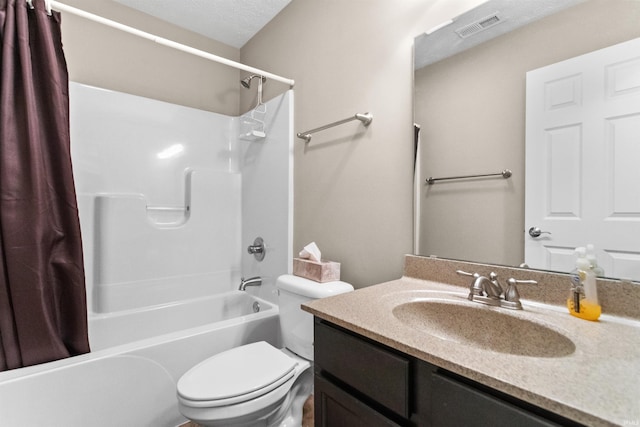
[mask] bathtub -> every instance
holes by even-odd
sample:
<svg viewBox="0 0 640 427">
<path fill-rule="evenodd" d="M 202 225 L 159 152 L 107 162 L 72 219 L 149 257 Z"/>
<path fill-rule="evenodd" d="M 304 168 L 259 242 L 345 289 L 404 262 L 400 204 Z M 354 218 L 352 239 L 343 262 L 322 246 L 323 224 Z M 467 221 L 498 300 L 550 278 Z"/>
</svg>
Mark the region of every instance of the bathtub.
<svg viewBox="0 0 640 427">
<path fill-rule="evenodd" d="M 278 306 L 244 292 L 232 291 L 223 294 L 137 310 L 91 316 L 89 322 L 91 353 L 62 360 L 0 373 L 0 426 L 95 427 L 132 426 L 174 427 L 187 421 L 178 412 L 175 394 L 177 381 L 183 373 L 199 362 L 216 353 L 247 343 L 263 340 L 277 346 L 279 342 Z"/>
</svg>

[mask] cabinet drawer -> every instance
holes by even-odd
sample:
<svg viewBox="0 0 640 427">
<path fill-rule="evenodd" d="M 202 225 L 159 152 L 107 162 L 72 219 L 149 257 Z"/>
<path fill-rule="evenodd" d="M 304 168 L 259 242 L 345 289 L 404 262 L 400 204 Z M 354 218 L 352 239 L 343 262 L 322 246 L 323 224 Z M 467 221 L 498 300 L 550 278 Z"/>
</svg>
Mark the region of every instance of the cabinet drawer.
<svg viewBox="0 0 640 427">
<path fill-rule="evenodd" d="M 472 427 L 482 427 L 486 426 L 501 427 L 561 427 L 559 425 L 467 385 L 439 374 L 434 374 L 432 378 L 432 427 L 457 427 L 461 426 Z"/>
<path fill-rule="evenodd" d="M 376 402 L 404 418 L 409 418 L 409 384 L 410 364 L 408 359 L 386 350 L 316 320 L 315 325 L 315 369 L 323 374 L 327 373 Z"/>
</svg>

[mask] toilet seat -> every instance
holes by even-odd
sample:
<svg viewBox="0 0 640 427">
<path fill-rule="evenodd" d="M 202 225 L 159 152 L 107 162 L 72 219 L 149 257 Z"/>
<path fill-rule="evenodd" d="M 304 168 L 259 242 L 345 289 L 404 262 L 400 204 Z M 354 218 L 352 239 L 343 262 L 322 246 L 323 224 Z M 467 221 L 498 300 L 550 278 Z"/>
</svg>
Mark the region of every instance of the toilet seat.
<svg viewBox="0 0 640 427">
<path fill-rule="evenodd" d="M 252 400 L 271 392 L 292 379 L 295 374 L 297 361 L 265 342 L 258 342 L 234 348 L 211 357 L 192 368 L 180 378 L 177 385 L 178 397 L 182 403 L 194 408 L 201 407 L 211 408 L 232 405 Z"/>
</svg>

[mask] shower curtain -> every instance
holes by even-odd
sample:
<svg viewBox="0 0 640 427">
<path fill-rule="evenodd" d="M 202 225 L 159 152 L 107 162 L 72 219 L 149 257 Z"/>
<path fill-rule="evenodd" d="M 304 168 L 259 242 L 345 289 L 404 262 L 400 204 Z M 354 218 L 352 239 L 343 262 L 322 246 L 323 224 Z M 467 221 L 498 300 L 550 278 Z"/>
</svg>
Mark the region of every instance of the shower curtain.
<svg viewBox="0 0 640 427">
<path fill-rule="evenodd" d="M 48 14 L 42 0 L 33 0 L 34 10 L 23 0 L 0 0 L 0 319 L 0 371 L 45 362 L 88 352 L 85 288 L 80 231 L 70 155 L 68 89 L 68 76 L 62 48 L 59 13 Z"/>
</svg>

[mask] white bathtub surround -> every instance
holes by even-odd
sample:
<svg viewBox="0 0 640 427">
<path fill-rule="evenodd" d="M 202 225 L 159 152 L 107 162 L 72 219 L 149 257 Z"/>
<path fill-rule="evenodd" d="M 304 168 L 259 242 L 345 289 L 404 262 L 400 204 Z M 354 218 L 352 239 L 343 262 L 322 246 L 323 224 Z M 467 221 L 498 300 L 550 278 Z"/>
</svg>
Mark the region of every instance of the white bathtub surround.
<svg viewBox="0 0 640 427">
<path fill-rule="evenodd" d="M 241 270 L 245 278 L 259 276 L 263 278 L 261 287 L 251 289 L 250 293 L 275 303 L 277 299 L 275 281 L 279 275 L 292 272 L 293 246 L 293 126 L 294 97 L 291 90 L 284 95 L 268 102 L 261 107 L 266 109 L 265 123 L 267 136 L 265 140 L 253 142 L 240 139 L 238 143 L 239 153 L 239 166 L 242 177 L 242 246 Z M 254 256 L 247 253 L 247 247 L 253 243 L 256 237 L 263 237 L 266 253 L 263 261 L 257 261 Z M 280 141 L 276 145 L 269 141 Z"/>
<path fill-rule="evenodd" d="M 275 277 L 291 270 L 293 92 L 289 91 L 263 105 L 266 139 L 252 142 L 239 139 L 241 119 L 135 96 L 72 83 L 70 87 L 74 171 L 79 197 L 90 311 L 101 313 L 126 310 L 208 295 L 237 288 L 241 276 L 264 276 L 263 287 L 252 292 L 275 303 Z M 245 250 L 258 235 L 264 238 L 267 250 L 265 261 L 258 263 Z M 208 276 L 214 280 L 206 281 L 190 280 L 194 276 Z M 197 287 L 209 282 L 210 286 L 204 289 Z"/>
<path fill-rule="evenodd" d="M 90 354 L 27 368 L 0 373 L 0 425 L 86 426 L 109 427 L 116 425 L 173 427 L 186 421 L 178 412 L 175 394 L 177 379 L 188 369 L 212 355 L 244 344 L 261 341 L 279 346 L 278 316 L 274 284 L 276 276 L 291 271 L 291 204 L 292 90 L 266 103 L 265 138 L 256 142 L 239 141 L 239 119 L 148 99 L 70 83 L 72 154 L 83 238 L 89 317 Z M 260 234 L 268 247 L 264 262 L 256 266 L 245 248 Z M 243 292 L 237 290 L 241 275 L 263 275 L 263 286 Z M 254 302 L 261 308 L 254 314 Z"/>
</svg>

